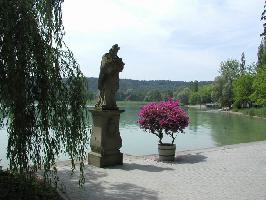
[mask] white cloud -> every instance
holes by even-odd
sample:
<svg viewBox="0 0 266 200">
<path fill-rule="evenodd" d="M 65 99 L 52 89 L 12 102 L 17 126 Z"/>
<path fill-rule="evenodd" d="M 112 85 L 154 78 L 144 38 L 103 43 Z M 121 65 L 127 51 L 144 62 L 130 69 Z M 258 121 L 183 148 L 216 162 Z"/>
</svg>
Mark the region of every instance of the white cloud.
<svg viewBox="0 0 266 200">
<path fill-rule="evenodd" d="M 66 41 L 68 45 L 73 51 L 80 65 L 82 70 L 86 76 L 98 76 L 101 57 L 114 43 L 118 43 L 121 47 L 119 54 L 126 63 L 125 70 L 121 73 L 121 77 L 125 78 L 140 79 L 161 79 L 184 80 L 212 80 L 217 73 L 219 62 L 227 58 L 239 58 L 242 51 L 246 51 L 247 56 L 250 61 L 255 61 L 257 47 L 260 40 L 259 36 L 262 26 L 259 20 L 263 5 L 261 0 L 149 0 L 99 0 L 95 1 L 83 0 L 69 0 L 64 3 L 63 15 L 66 32 Z"/>
</svg>

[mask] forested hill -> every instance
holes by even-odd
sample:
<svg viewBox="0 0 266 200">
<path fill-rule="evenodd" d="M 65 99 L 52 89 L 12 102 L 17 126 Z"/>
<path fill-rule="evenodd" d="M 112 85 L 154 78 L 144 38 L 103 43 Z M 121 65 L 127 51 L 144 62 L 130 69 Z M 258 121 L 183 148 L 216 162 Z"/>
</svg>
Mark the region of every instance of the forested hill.
<svg viewBox="0 0 266 200">
<path fill-rule="evenodd" d="M 154 98 L 161 98 L 159 97 L 160 95 L 162 99 L 164 95 L 168 95 L 171 96 L 178 90 L 185 87 L 190 87 L 194 82 L 177 81 L 161 80 L 152 80 L 148 81 L 142 80 L 120 79 L 119 91 L 118 92 L 117 99 L 120 100 L 136 100 L 138 101 L 147 100 L 149 94 L 155 96 Z M 95 78 L 91 77 L 86 79 L 88 79 L 88 86 L 89 92 L 93 93 L 94 97 L 97 92 L 98 78 Z M 213 82 L 211 81 L 199 81 L 201 82 L 197 82 L 199 87 L 200 86 L 210 84 Z"/>
<path fill-rule="evenodd" d="M 138 91 L 157 90 L 163 91 L 170 90 L 175 91 L 177 88 L 189 86 L 191 82 L 180 81 L 160 80 L 152 80 L 148 81 L 142 80 L 122 79 L 120 79 L 120 83 L 119 88 L 120 91 L 134 90 Z M 97 92 L 98 78 L 89 77 L 88 80 L 89 86 L 89 91 L 93 92 L 93 93 Z M 200 81 L 198 86 L 210 84 L 214 81 Z"/>
</svg>

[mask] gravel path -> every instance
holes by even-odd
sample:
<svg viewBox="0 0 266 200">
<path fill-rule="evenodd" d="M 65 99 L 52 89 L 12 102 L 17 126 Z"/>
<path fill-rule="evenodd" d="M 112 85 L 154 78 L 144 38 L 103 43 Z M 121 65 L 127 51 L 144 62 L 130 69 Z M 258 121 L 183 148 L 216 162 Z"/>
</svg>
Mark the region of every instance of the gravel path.
<svg viewBox="0 0 266 200">
<path fill-rule="evenodd" d="M 71 176 L 69 163 L 65 162 L 59 163 L 58 172 L 61 180 L 64 185 L 67 199 L 76 200 L 100 200 L 104 199 L 109 200 L 145 200 L 210 200 L 266 200 L 266 141 L 227 146 L 216 148 L 191 151 L 177 152 L 175 163 L 167 163 L 157 162 L 157 156 L 152 156 L 138 157 L 134 156 L 124 155 L 124 165 L 104 169 L 91 166 L 86 166 L 86 182 L 84 188 L 78 188 L 78 173 Z"/>
</svg>

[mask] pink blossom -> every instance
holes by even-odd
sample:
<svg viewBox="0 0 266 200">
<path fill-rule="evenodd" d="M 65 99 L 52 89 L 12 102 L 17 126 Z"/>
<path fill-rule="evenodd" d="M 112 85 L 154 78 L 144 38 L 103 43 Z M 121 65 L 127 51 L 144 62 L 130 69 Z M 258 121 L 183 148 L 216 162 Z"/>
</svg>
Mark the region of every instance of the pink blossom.
<svg viewBox="0 0 266 200">
<path fill-rule="evenodd" d="M 172 143 L 174 142 L 176 135 L 175 137 L 174 133 L 183 132 L 183 130 L 187 127 L 189 122 L 189 118 L 186 112 L 181 108 L 180 107 L 179 101 L 178 101 L 171 98 L 166 101 L 162 101 L 157 103 L 150 103 L 141 107 L 139 114 L 138 113 L 139 118 L 138 123 L 140 126 L 140 128 L 152 133 L 159 137 L 159 142 L 162 143 L 163 134 L 171 135 L 172 139 Z"/>
</svg>

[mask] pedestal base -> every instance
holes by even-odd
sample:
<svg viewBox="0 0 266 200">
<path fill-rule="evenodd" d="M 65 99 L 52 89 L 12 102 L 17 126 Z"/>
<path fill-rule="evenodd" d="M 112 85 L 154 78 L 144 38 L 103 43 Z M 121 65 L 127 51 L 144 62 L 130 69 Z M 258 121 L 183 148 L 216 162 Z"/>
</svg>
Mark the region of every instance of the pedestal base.
<svg viewBox="0 0 266 200">
<path fill-rule="evenodd" d="M 90 143 L 91 151 L 88 155 L 88 164 L 93 165 L 99 167 L 105 167 L 117 165 L 123 165 L 123 154 L 119 151 L 122 145 L 122 141 L 119 130 L 119 125 L 120 113 L 124 112 L 124 110 L 108 110 L 90 109 L 92 116 L 93 123 L 91 136 Z"/>
<path fill-rule="evenodd" d="M 102 155 L 98 153 L 92 152 L 91 151 L 88 155 L 88 164 L 98 167 L 102 168 L 105 167 L 119 165 L 123 165 L 123 155 L 122 153 L 116 154 L 106 155 Z"/>
</svg>

